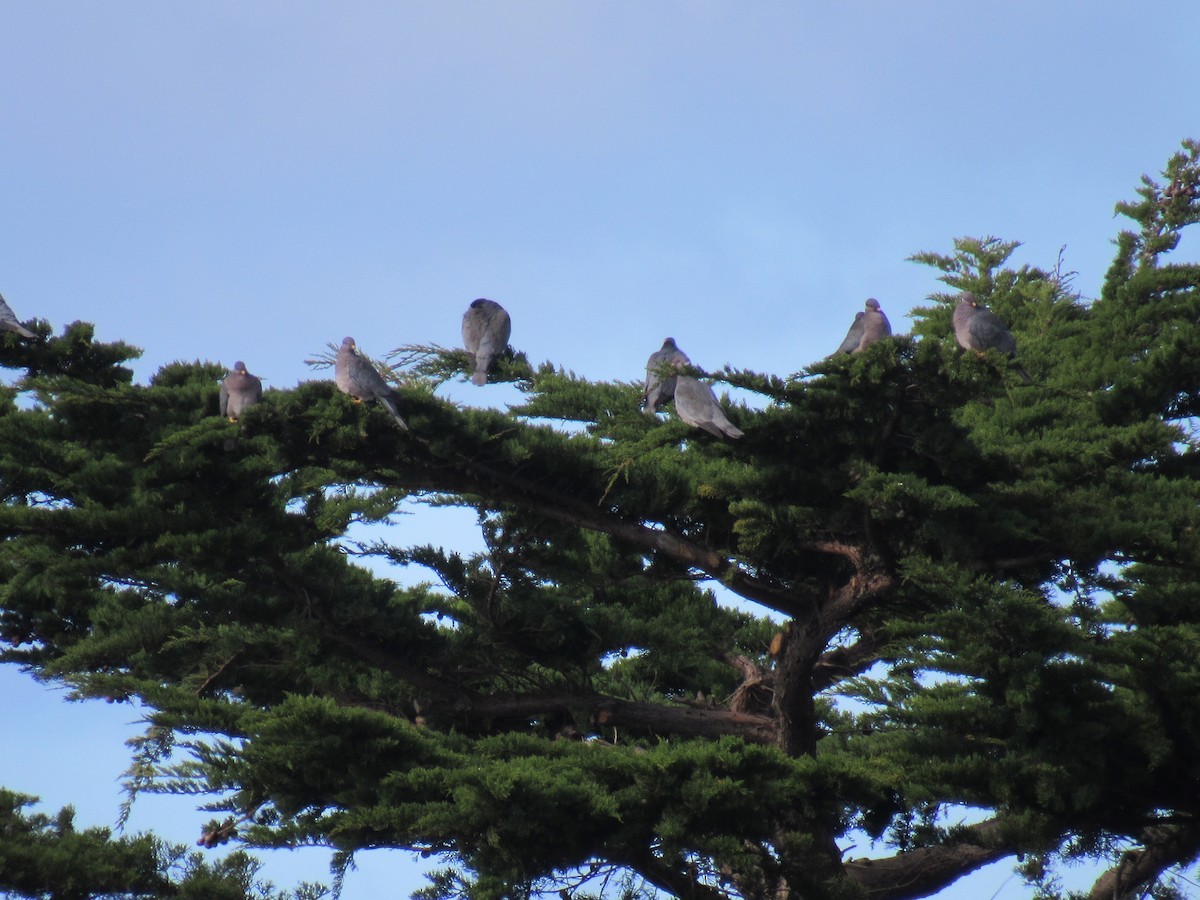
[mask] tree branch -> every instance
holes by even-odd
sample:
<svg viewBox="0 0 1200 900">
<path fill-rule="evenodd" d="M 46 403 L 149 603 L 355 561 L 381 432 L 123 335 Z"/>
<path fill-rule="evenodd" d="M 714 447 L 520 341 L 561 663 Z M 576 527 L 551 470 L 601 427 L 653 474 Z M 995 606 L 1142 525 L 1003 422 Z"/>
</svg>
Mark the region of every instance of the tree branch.
<svg viewBox="0 0 1200 900">
<path fill-rule="evenodd" d="M 688 567 L 700 570 L 744 598 L 787 616 L 801 615 L 811 610 L 812 602 L 754 577 L 724 555 L 662 528 L 655 528 L 608 514 L 596 506 L 550 488 L 539 486 L 470 458 L 462 458 L 452 467 L 432 458 L 428 460 L 415 460 L 404 470 L 374 473 L 379 482 L 405 489 L 470 494 L 528 509 L 551 519 L 609 535 L 639 547 L 660 552 Z"/>
<path fill-rule="evenodd" d="M 958 840 L 933 847 L 917 849 L 888 858 L 847 860 L 843 866 L 848 878 L 862 888 L 871 900 L 913 900 L 931 895 L 964 875 L 1015 852 L 1003 839 L 1001 821 L 994 818 L 963 829 Z"/>
<path fill-rule="evenodd" d="M 665 862 L 655 857 L 651 851 L 643 850 L 618 861 L 639 873 L 642 878 L 661 890 L 676 897 L 692 900 L 729 900 L 729 894 L 725 891 L 709 886 L 694 878 L 677 871 Z"/>
<path fill-rule="evenodd" d="M 1123 900 L 1153 882 L 1170 866 L 1192 861 L 1200 850 L 1200 825 L 1148 828 L 1142 836 L 1143 849 L 1126 851 L 1116 866 L 1104 873 L 1094 884 L 1087 900 Z"/>
<path fill-rule="evenodd" d="M 637 728 L 655 732 L 705 737 L 738 736 L 752 743 L 773 744 L 777 741 L 777 727 L 773 719 L 765 716 L 714 708 L 699 708 L 623 700 L 589 691 L 552 691 L 514 695 L 481 695 L 406 665 L 392 654 L 369 642 L 331 630 L 331 638 L 351 650 L 355 656 L 407 682 L 429 698 L 424 714 L 431 717 L 441 715 L 478 725 L 497 719 L 528 719 L 547 714 L 577 715 L 584 711 L 595 724 L 610 727 Z"/>
<path fill-rule="evenodd" d="M 705 737 L 738 736 L 752 743 L 774 744 L 777 739 L 777 729 L 773 720 L 765 716 L 713 708 L 701 708 L 622 700 L 600 694 L 560 692 L 503 696 L 480 696 L 454 711 L 456 716 L 474 722 L 508 718 L 525 719 L 549 713 L 562 714 L 586 712 L 594 723 L 601 726 L 644 729 L 649 731 Z M 430 715 L 436 715 L 438 711 L 431 708 Z"/>
<path fill-rule="evenodd" d="M 813 686 L 816 691 L 824 690 L 838 682 L 862 673 L 876 663 L 879 658 L 878 649 L 885 639 L 882 630 L 870 630 L 863 633 L 858 641 L 847 647 L 837 647 L 822 654 L 814 669 Z"/>
</svg>

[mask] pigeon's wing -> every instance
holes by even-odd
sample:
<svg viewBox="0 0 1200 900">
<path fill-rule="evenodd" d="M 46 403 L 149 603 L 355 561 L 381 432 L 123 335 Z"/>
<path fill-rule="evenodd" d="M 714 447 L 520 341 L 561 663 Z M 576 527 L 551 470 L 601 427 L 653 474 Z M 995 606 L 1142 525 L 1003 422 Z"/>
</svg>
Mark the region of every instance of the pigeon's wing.
<svg viewBox="0 0 1200 900">
<path fill-rule="evenodd" d="M 349 368 L 351 382 L 357 390 L 357 395 L 362 399 L 377 398 L 391 393 L 391 389 L 385 380 L 372 363 L 355 354 Z"/>
<path fill-rule="evenodd" d="M 402 429 L 408 430 L 408 426 L 398 411 L 396 402 L 397 396 L 394 390 L 369 361 L 363 359 L 356 354 L 351 369 L 351 380 L 358 391 L 357 395 L 362 399 L 377 399 L 388 411 Z"/>
<path fill-rule="evenodd" d="M 233 414 L 239 416 L 246 410 L 260 402 L 262 398 L 262 383 L 260 378 L 248 373 L 243 373 L 235 384 Z"/>
<path fill-rule="evenodd" d="M 4 299 L 0 294 L 0 330 L 7 330 L 12 331 L 25 338 L 30 339 L 34 339 L 38 336 L 33 332 L 27 329 L 18 321 L 14 312 Z"/>
<path fill-rule="evenodd" d="M 744 434 L 729 421 L 710 386 L 691 377 L 682 375 L 677 377 L 675 389 L 675 409 L 679 418 L 687 424 L 704 430 L 718 437 L 740 438 Z"/>
<path fill-rule="evenodd" d="M 986 349 L 977 345 L 977 337 L 974 332 L 974 320 L 977 310 L 973 303 L 965 299 L 960 299 L 955 306 L 952 317 L 952 321 L 956 342 L 965 350 L 979 350 Z"/>
<path fill-rule="evenodd" d="M 651 354 L 647 361 L 645 387 L 643 399 L 643 408 L 650 413 L 656 412 L 658 406 L 673 396 L 675 379 L 664 377 L 662 370 L 667 364 L 669 352 L 661 349 Z"/>
<path fill-rule="evenodd" d="M 219 404 L 219 415 L 223 417 L 228 417 L 229 395 L 229 389 L 224 381 L 220 385 Z"/>
<path fill-rule="evenodd" d="M 500 304 L 492 302 L 485 310 L 484 321 L 477 352 L 494 357 L 503 351 L 508 345 L 511 334 L 511 318 L 509 314 Z"/>
<path fill-rule="evenodd" d="M 861 342 L 857 349 L 861 350 L 891 335 L 892 331 L 890 324 L 885 314 L 879 310 L 873 310 L 863 314 L 862 325 L 863 323 Z"/>
<path fill-rule="evenodd" d="M 1016 355 L 1016 340 L 1005 324 L 992 312 L 984 308 L 977 308 L 970 324 L 971 331 L 981 349 L 997 349 L 1011 357 Z"/>
<path fill-rule="evenodd" d="M 864 331 L 864 321 L 865 313 L 861 311 L 855 314 L 854 320 L 849 329 L 843 341 L 836 351 L 831 355 L 839 355 L 853 352 L 858 349 L 862 339 Z"/>
<path fill-rule="evenodd" d="M 485 319 L 478 308 L 472 304 L 463 315 L 461 328 L 464 347 L 473 358 L 476 353 L 482 338 L 482 334 L 485 324 Z"/>
</svg>

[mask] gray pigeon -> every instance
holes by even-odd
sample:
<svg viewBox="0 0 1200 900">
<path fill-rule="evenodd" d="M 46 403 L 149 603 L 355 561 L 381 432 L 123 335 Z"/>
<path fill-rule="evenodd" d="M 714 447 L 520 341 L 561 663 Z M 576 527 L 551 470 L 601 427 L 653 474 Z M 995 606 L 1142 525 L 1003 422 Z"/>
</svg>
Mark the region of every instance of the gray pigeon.
<svg viewBox="0 0 1200 900">
<path fill-rule="evenodd" d="M 663 371 L 668 366 L 674 369 L 680 369 L 691 365 L 691 361 L 686 354 L 677 347 L 674 337 L 667 337 L 661 348 L 650 355 L 647 363 L 645 389 L 643 400 L 643 408 L 647 413 L 654 414 L 660 405 L 673 397 L 676 389 L 676 377 Z"/>
<path fill-rule="evenodd" d="M 1016 340 L 1004 323 L 992 312 L 982 305 L 971 291 L 961 293 L 953 313 L 953 326 L 957 343 L 964 349 L 973 351 L 981 355 L 990 349 L 995 349 L 1014 359 L 1017 351 Z M 1032 379 L 1023 367 L 1014 361 L 1014 367 L 1027 382 L 1032 383 Z"/>
<path fill-rule="evenodd" d="M 223 381 L 220 390 L 220 414 L 235 422 L 245 410 L 261 401 L 262 395 L 262 383 L 259 377 L 249 374 L 243 361 L 236 361 L 232 370 Z"/>
<path fill-rule="evenodd" d="M 487 373 L 495 357 L 504 351 L 508 344 L 511 333 L 511 319 L 506 310 L 498 303 L 489 299 L 479 298 L 471 303 L 462 320 L 462 334 L 465 347 L 473 360 L 475 370 L 470 380 L 477 385 L 487 384 Z"/>
<path fill-rule="evenodd" d="M 865 300 L 865 311 L 856 314 L 855 319 L 842 343 L 834 355 L 858 352 L 892 334 L 891 325 L 875 297 Z"/>
<path fill-rule="evenodd" d="M 682 421 L 691 426 L 701 428 L 717 437 L 741 438 L 744 433 L 730 422 L 710 386 L 690 376 L 680 375 L 675 378 L 674 396 L 676 413 Z"/>
<path fill-rule="evenodd" d="M 6 330 L 14 332 L 20 336 L 29 339 L 36 339 L 37 335 L 20 324 L 12 310 L 4 299 L 0 294 L 0 331 Z"/>
<path fill-rule="evenodd" d="M 370 399 L 378 399 L 388 410 L 402 429 L 407 430 L 408 426 L 400 415 L 396 406 L 396 394 L 370 362 L 358 356 L 355 340 L 351 337 L 345 337 L 337 353 L 335 368 L 335 383 L 340 390 L 350 396 L 357 402 Z"/>
<path fill-rule="evenodd" d="M 860 311 L 855 314 L 854 320 L 847 333 L 843 341 L 833 355 L 849 354 L 858 350 L 861 344 L 864 328 L 863 320 L 865 316 L 864 312 Z"/>
<path fill-rule="evenodd" d="M 862 340 L 857 350 L 860 351 L 892 334 L 890 323 L 885 313 L 881 309 L 878 300 L 874 298 L 868 298 L 865 302 L 864 323 Z"/>
</svg>

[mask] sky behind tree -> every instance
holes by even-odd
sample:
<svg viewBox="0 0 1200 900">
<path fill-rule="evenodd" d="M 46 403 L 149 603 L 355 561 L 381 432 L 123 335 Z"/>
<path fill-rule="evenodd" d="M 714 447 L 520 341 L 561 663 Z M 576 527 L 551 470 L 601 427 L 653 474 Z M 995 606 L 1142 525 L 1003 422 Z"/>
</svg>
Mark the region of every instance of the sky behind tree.
<svg viewBox="0 0 1200 900">
<path fill-rule="evenodd" d="M 791 374 L 835 349 L 866 296 L 878 297 L 898 333 L 908 330 L 907 313 L 941 288 L 933 270 L 905 260 L 919 250 L 950 252 L 954 237 L 991 235 L 1024 242 L 1013 261 L 1053 269 L 1060 255 L 1084 298 L 1097 295 L 1120 227 L 1112 206 L 1133 196 L 1142 172 L 1156 173 L 1184 137 L 1200 137 L 1200 8 L 1193 0 L 961 3 L 944 0 L 720 3 L 709 0 L 589 3 L 226 2 L 97 4 L 53 1 L 0 5 L 0 289 L 20 318 L 45 317 L 58 329 L 77 319 L 95 322 L 99 338 L 142 346 L 138 382 L 172 360 L 243 361 L 272 388 L 330 375 L 303 362 L 349 334 L 374 357 L 411 342 L 458 346 L 460 315 L 474 297 L 492 297 L 511 311 L 514 348 L 595 379 L 638 380 L 648 355 L 670 334 L 698 365 Z M 0 785 L 41 796 L 49 808 L 75 802 L 83 825 L 114 823 L 133 708 L 68 704 L 11 667 L 1 667 L 0 706 L 13 726 L 0 732 Z M 140 799 L 130 826 L 192 842 L 203 819 L 183 799 Z M 364 854 L 346 883 L 345 900 L 374 897 L 392 881 L 396 854 Z M 272 855 L 267 874 L 282 886 L 326 875 L 327 851 Z M 1028 896 L 1003 864 L 945 896 Z M 504 405 L 509 389 L 453 384 L 442 390 L 459 402 Z M 1198 241 L 1190 234 L 1175 254 L 1195 259 Z"/>
</svg>

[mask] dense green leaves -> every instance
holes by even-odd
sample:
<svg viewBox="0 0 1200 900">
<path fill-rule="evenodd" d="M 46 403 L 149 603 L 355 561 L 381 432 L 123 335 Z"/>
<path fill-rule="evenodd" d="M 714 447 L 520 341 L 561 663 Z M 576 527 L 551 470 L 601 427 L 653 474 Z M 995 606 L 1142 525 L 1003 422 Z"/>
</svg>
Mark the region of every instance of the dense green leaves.
<svg viewBox="0 0 1200 900">
<path fill-rule="evenodd" d="M 175 897 L 191 900 L 319 900 L 329 893 L 319 885 L 302 885 L 295 891 L 276 892 L 273 886 L 256 878 L 259 865 L 239 851 L 212 863 L 182 847 L 166 845 L 150 835 L 113 838 L 108 829 L 96 828 L 79 831 L 74 826 L 74 812 L 69 806 L 53 817 L 25 811 L 35 799 L 0 789 L 0 890 L 6 898 L 69 900 L 124 898 L 128 900 Z"/>
<path fill-rule="evenodd" d="M 436 347 L 400 348 L 397 377 L 409 433 L 320 380 L 270 392 L 235 425 L 216 415 L 218 366 L 198 362 L 167 365 L 145 387 L 130 383 L 127 346 L 96 344 L 86 324 L 34 342 L 0 341 L 0 362 L 18 374 L 0 413 L 0 630 L 3 658 L 73 685 L 79 695 L 141 700 L 151 711 L 130 788 L 208 794 L 219 818 L 206 834 L 264 846 L 331 843 L 343 864 L 370 847 L 405 847 L 449 860 L 436 889 L 489 898 L 563 889 L 586 896 L 602 873 L 624 872 L 621 891 L 696 896 L 910 897 L 932 892 L 988 860 L 1024 852 L 1049 861 L 1140 841 L 1153 863 L 1118 871 L 1131 888 L 1196 855 L 1200 733 L 1200 491 L 1192 426 L 1200 383 L 1200 266 L 1164 259 L 1200 207 L 1195 144 L 1170 161 L 1165 186 L 1146 178 L 1101 298 L 1084 304 L 1062 271 L 1010 266 L 1014 242 L 960 238 L 949 253 L 918 253 L 950 289 L 917 311 L 914 332 L 818 363 L 790 378 L 732 369 L 713 375 L 743 399 L 725 402 L 745 438 L 727 442 L 639 409 L 637 384 L 588 382 L 550 362 L 534 368 L 517 352 L 498 360 L 492 378 L 514 382 L 525 400 L 509 412 L 460 408 L 437 397 L 436 385 L 465 371 L 465 354 Z M 974 290 L 1014 330 L 1028 385 L 1000 353 L 963 353 L 952 338 L 950 311 L 959 290 Z M 394 537 L 394 516 L 421 507 L 461 506 L 476 517 L 484 550 L 475 554 Z M 967 808 L 983 822 L 950 828 L 947 816 Z M 865 842 L 874 861 L 842 859 L 847 847 Z"/>
</svg>

